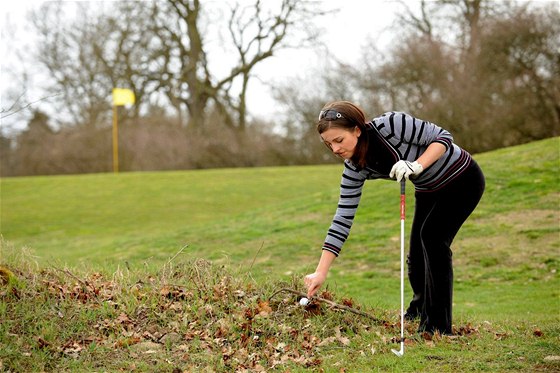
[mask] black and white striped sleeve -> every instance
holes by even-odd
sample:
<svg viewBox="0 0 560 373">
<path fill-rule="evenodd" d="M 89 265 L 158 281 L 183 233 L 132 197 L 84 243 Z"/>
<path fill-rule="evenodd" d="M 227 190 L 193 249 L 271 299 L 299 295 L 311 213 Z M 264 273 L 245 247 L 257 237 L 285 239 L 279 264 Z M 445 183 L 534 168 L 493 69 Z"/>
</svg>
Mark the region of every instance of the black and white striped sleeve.
<svg viewBox="0 0 560 373">
<path fill-rule="evenodd" d="M 338 205 L 332 222 L 323 245 L 323 250 L 326 250 L 338 256 L 344 243 L 349 235 L 352 224 L 361 198 L 363 186 L 366 178 L 358 172 L 349 161 L 345 161 L 340 188 L 340 193 Z"/>
</svg>

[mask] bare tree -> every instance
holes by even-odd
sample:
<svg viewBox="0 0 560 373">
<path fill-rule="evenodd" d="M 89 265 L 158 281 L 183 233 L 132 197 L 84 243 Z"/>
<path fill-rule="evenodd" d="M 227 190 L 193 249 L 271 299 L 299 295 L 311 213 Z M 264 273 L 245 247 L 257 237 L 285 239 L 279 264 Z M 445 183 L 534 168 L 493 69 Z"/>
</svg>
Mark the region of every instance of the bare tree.
<svg viewBox="0 0 560 373">
<path fill-rule="evenodd" d="M 321 141 L 316 129 L 317 117 L 322 107 L 328 102 L 336 100 L 348 100 L 367 103 L 359 97 L 359 91 L 355 89 L 354 81 L 350 78 L 354 72 L 351 67 L 331 59 L 317 72 L 311 75 L 316 78 L 311 81 L 302 76 L 293 77 L 282 84 L 277 84 L 273 89 L 274 98 L 284 109 L 285 114 L 277 116 L 282 126 L 279 130 L 285 133 L 287 138 L 293 141 L 294 145 L 291 156 L 301 164 L 330 162 L 336 159 L 330 152 L 325 152 L 326 148 Z M 368 112 L 369 105 L 362 108 Z"/>
<path fill-rule="evenodd" d="M 157 90 L 154 82 L 157 78 L 153 73 L 154 67 L 160 54 L 162 43 L 150 29 L 155 12 L 154 5 L 138 6 L 136 2 L 124 1 L 116 3 L 114 11 L 104 14 L 97 21 L 101 30 L 110 30 L 106 39 L 99 39 L 93 40 L 93 58 L 99 61 L 101 65 L 101 74 L 108 77 L 112 87 L 124 87 L 132 90 L 135 94 L 137 104 L 131 108 L 134 117 L 138 119 L 141 108 L 146 108 L 150 102 L 150 96 Z"/>
<path fill-rule="evenodd" d="M 103 11 L 87 3 L 79 3 L 78 18 L 70 22 L 65 22 L 64 9 L 67 4 L 60 2 L 48 2 L 34 16 L 34 23 L 40 37 L 38 59 L 41 64 L 46 67 L 54 81 L 49 90 L 63 93 L 64 98 L 62 107 L 69 111 L 75 123 L 88 123 L 94 126 L 107 121 L 110 103 L 108 98 L 111 88 L 121 85 L 134 90 L 139 105 L 134 108 L 136 118 L 144 104 L 164 95 L 180 116 L 186 110 L 190 128 L 201 128 L 210 110 L 218 110 L 227 126 L 240 129 L 245 128 L 247 119 L 247 92 L 255 67 L 284 48 L 308 46 L 317 34 L 311 19 L 325 13 L 313 3 L 290 0 L 267 4 L 259 0 L 249 5 L 232 4 L 228 10 L 223 3 L 221 19 L 212 19 L 199 0 L 171 0 L 144 2 L 120 2 Z M 222 58 L 230 67 L 225 75 L 212 70 L 208 57 L 210 48 L 231 50 L 231 55 Z M 222 45 L 209 42 L 210 29 L 222 26 L 229 31 Z"/>
<path fill-rule="evenodd" d="M 158 88 L 165 93 L 174 106 L 185 105 L 189 115 L 189 126 L 196 128 L 202 126 L 210 104 L 220 112 L 226 125 L 230 127 L 245 128 L 247 115 L 247 104 L 246 99 L 248 87 L 255 66 L 273 55 L 282 48 L 305 46 L 307 42 L 315 37 L 314 28 L 308 27 L 301 30 L 301 24 L 309 25 L 309 19 L 325 13 L 313 9 L 315 4 L 291 0 L 282 0 L 278 9 L 269 9 L 259 0 L 253 4 L 245 6 L 235 3 L 226 17 L 229 34 L 229 42 L 238 58 L 227 58 L 231 63 L 230 72 L 222 76 L 210 69 L 208 58 L 208 46 L 204 30 L 210 26 L 201 22 L 203 10 L 199 0 L 171 0 L 166 3 L 157 3 L 155 31 L 162 43 L 158 84 Z M 292 35 L 298 29 L 303 32 L 298 39 Z"/>
<path fill-rule="evenodd" d="M 522 7 L 511 12 L 510 17 L 489 22 L 481 30 L 481 51 L 477 61 L 480 82 L 485 82 L 484 88 L 487 111 L 496 122 L 501 121 L 503 127 L 496 131 L 496 127 L 492 126 L 495 143 L 500 140 L 505 146 L 522 141 L 529 141 L 560 134 L 560 14 L 552 9 L 543 8 L 532 10 Z"/>
<path fill-rule="evenodd" d="M 40 64 L 46 68 L 53 82 L 47 89 L 51 94 L 61 94 L 62 98 L 60 102 L 59 111 L 70 116 L 70 121 L 75 124 L 96 126 L 105 121 L 107 117 L 105 113 L 110 113 L 110 108 L 106 97 L 109 91 L 110 84 L 104 76 L 100 74 L 100 65 L 98 60 L 92 58 L 93 52 L 92 48 L 94 39 L 105 39 L 107 31 L 97 27 L 85 15 L 89 13 L 85 5 L 80 3 L 82 18 L 76 21 L 81 23 L 80 27 L 69 27 L 65 21 L 64 8 L 62 2 L 50 2 L 42 5 L 40 10 L 32 14 L 34 24 L 39 35 L 37 57 Z"/>
<path fill-rule="evenodd" d="M 499 3 L 483 0 L 444 1 L 422 3 L 420 16 L 406 10 L 398 23 L 410 26 L 395 43 L 398 47 L 391 51 L 389 60 L 362 71 L 360 65 L 355 70 L 365 76 L 370 88 L 386 96 L 387 106 L 394 110 L 408 110 L 419 116 L 442 124 L 452 130 L 458 141 L 471 151 L 482 151 L 559 134 L 558 108 L 559 30 L 559 16 L 550 4 L 534 8 L 527 5 L 520 6 L 510 3 Z"/>
<path fill-rule="evenodd" d="M 13 158 L 14 152 L 12 144 L 13 142 L 10 138 L 5 136 L 5 135 L 0 133 L 0 176 L 4 177 L 7 176 L 12 176 L 15 167 Z"/>
<path fill-rule="evenodd" d="M 314 86 L 322 88 L 327 76 L 338 75 L 344 79 L 344 84 L 334 86 L 351 87 L 342 97 L 335 93 L 326 98 L 320 93 L 305 95 L 305 84 L 300 80 L 282 89 L 279 98 L 282 103 L 290 103 L 291 113 L 312 122 L 316 121 L 300 103 L 324 102 L 340 98 L 356 99 L 372 116 L 390 110 L 408 111 L 417 116 L 440 124 L 451 130 L 459 143 L 471 151 L 478 152 L 521 143 L 560 134 L 559 108 L 560 96 L 560 16 L 552 2 L 520 5 L 515 3 L 478 0 L 444 1 L 421 1 L 419 13 L 405 8 L 395 24 L 400 30 L 390 47 L 381 51 L 373 45 L 364 49 L 362 62 L 352 66 L 339 64 L 312 73 Z M 337 92 L 335 88 L 329 87 L 329 92 Z"/>
<path fill-rule="evenodd" d="M 140 7 L 128 2 L 116 3 L 115 9 L 105 10 L 89 3 L 81 3 L 73 4 L 77 9 L 76 18 L 67 17 L 66 13 L 71 4 L 57 1 L 44 3 L 40 9 L 32 14 L 33 22 L 39 36 L 37 60 L 48 72 L 52 81 L 47 90 L 52 94 L 60 94 L 59 111 L 68 115 L 67 121 L 74 125 L 97 126 L 110 123 L 111 95 L 112 88 L 121 87 L 132 89 L 135 93 L 139 104 L 132 108 L 134 116 L 138 117 L 142 102 L 150 93 L 150 80 L 148 67 L 154 54 L 154 44 L 150 33 L 145 33 L 144 27 L 151 19 L 151 9 L 147 7 Z M 127 111 L 121 111 L 126 117 Z"/>
<path fill-rule="evenodd" d="M 258 63 L 272 56 L 279 50 L 283 48 L 303 48 L 309 46 L 317 37 L 315 28 L 309 26 L 309 20 L 326 13 L 325 12 L 312 9 L 305 2 L 288 0 L 283 0 L 276 12 L 265 9 L 264 2 L 258 0 L 254 5 L 241 7 L 238 3 L 233 7 L 228 25 L 229 32 L 238 55 L 238 62 L 227 77 L 220 80 L 217 87 L 225 87 L 222 97 L 226 102 L 228 107 L 233 108 L 238 115 L 238 125 L 240 129 L 245 129 L 247 112 L 246 99 L 249 80 L 253 69 Z M 240 89 L 237 95 L 231 93 L 231 84 L 238 76 L 241 81 Z M 296 34 L 301 35 L 297 39 L 289 36 Z"/>
<path fill-rule="evenodd" d="M 52 140 L 53 133 L 48 124 L 49 116 L 39 111 L 35 111 L 30 121 L 27 128 L 18 138 L 18 150 L 16 159 L 12 165 L 14 168 L 10 170 L 4 170 L 5 174 L 11 175 L 34 174 L 45 174 L 42 159 L 49 158 L 47 152 L 47 147 L 42 146 L 43 142 Z"/>
</svg>

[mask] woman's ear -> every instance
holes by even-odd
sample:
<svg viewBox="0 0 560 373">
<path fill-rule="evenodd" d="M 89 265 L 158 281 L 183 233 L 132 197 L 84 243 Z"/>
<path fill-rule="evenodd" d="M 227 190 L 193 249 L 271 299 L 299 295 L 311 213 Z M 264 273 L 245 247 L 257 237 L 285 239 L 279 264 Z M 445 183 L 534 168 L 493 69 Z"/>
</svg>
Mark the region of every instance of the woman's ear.
<svg viewBox="0 0 560 373">
<path fill-rule="evenodd" d="M 356 126 L 355 128 L 356 136 L 359 137 L 360 137 L 361 133 L 361 131 L 360 127 Z"/>
</svg>

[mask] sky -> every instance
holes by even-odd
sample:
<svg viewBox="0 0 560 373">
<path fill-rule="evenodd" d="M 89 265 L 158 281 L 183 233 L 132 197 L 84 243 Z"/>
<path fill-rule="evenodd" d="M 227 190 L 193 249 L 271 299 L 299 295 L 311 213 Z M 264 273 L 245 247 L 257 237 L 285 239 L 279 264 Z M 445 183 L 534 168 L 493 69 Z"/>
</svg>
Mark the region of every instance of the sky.
<svg viewBox="0 0 560 373">
<path fill-rule="evenodd" d="M 334 13 L 326 16 L 316 22 L 324 29 L 323 40 L 339 61 L 354 65 L 362 55 L 362 50 L 372 37 L 378 47 L 386 44 L 395 36 L 391 29 L 397 10 L 402 10 L 402 5 L 393 0 L 347 0 L 343 1 L 327 0 L 323 2 L 330 8 L 340 8 Z M 323 55 L 319 56 L 315 51 L 295 50 L 285 50 L 262 66 L 262 75 L 264 79 L 280 80 L 284 77 L 288 78 L 303 74 L 302 67 L 302 61 L 306 61 L 306 66 L 322 66 Z M 255 84 L 253 92 L 254 96 L 266 97 L 267 101 L 263 100 L 261 110 L 255 112 L 264 114 L 274 112 L 274 101 L 267 91 L 268 87 Z M 406 2 L 412 7 L 419 0 L 407 0 Z"/>
<path fill-rule="evenodd" d="M 337 12 L 326 16 L 318 22 L 324 30 L 323 39 L 340 60 L 353 64 L 370 37 L 382 44 L 394 36 L 390 28 L 395 16 L 395 12 L 403 8 L 396 0 L 377 0 L 373 1 L 355 0 L 347 0 L 343 2 L 335 0 L 323 0 L 326 9 L 339 8 Z M 5 87 L 18 87 L 18 81 L 8 72 L 21 70 L 24 66 L 29 73 L 30 86 L 41 86 L 47 78 L 35 71 L 28 61 L 24 61 L 13 52 L 17 44 L 26 48 L 33 48 L 34 35 L 30 32 L 30 28 L 26 17 L 29 10 L 40 6 L 43 0 L 5 1 L 1 7 L 0 28 L 2 32 L 0 40 L 0 78 L 2 82 L 0 94 L 1 105 L 4 110 L 10 105 L 5 98 Z M 310 50 L 284 50 L 273 57 L 262 62 L 256 71 L 258 78 L 252 81 L 248 93 L 248 107 L 251 115 L 269 120 L 276 112 L 276 106 L 266 83 L 279 81 L 302 74 L 302 61 L 306 61 L 305 66 L 315 66 L 320 63 L 318 55 Z M 24 127 L 26 119 L 18 115 L 2 118 L 2 130 Z M 31 91 L 26 96 L 29 103 L 41 99 L 40 93 Z M 418 0 L 405 0 L 411 8 L 418 4 Z M 231 0 L 211 0 L 214 2 Z"/>
</svg>

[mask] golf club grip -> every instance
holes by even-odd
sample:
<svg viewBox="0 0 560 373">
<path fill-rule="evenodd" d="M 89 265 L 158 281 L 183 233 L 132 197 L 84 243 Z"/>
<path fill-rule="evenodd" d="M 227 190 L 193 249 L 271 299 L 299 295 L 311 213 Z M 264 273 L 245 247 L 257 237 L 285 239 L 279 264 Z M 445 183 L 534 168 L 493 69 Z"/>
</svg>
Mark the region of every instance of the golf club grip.
<svg viewBox="0 0 560 373">
<path fill-rule="evenodd" d="M 405 218 L 406 213 L 405 212 L 405 204 L 406 196 L 405 198 L 406 181 L 403 179 L 401 182 L 401 205 L 400 203 L 401 211 L 401 220 L 404 220 Z"/>
</svg>

